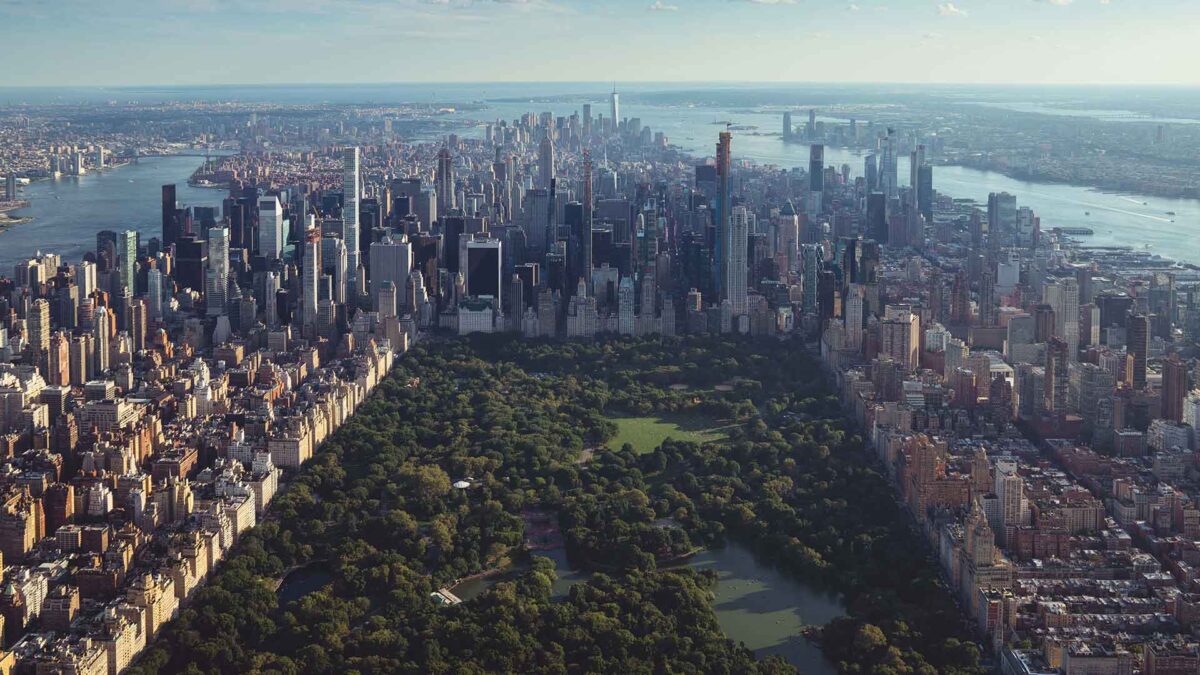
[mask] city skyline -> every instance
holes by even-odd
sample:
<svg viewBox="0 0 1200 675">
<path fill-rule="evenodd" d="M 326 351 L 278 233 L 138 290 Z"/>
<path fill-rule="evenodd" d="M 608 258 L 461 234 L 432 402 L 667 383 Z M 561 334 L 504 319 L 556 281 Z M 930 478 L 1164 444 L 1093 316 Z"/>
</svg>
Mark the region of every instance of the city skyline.
<svg viewBox="0 0 1200 675">
<path fill-rule="evenodd" d="M 1066 84 L 1115 83 L 1194 85 L 1200 82 L 1187 66 L 1200 54 L 1186 29 L 1197 8 L 1181 0 L 1132 3 L 1120 0 L 876 1 L 818 3 L 791 0 L 622 0 L 599 5 L 567 0 L 264 0 L 233 5 L 225 0 L 159 1 L 133 6 L 122 0 L 100 8 L 73 1 L 44 6 L 0 1 L 0 18 L 11 30 L 7 45 L 16 53 L 46 54 L 46 45 L 64 45 L 72 58 L 32 58 L 0 78 L 0 87 L 51 86 L 219 85 L 223 84 L 509 82 L 551 81 L 694 82 L 746 81 L 785 82 Z M 545 54 L 571 55 L 570 60 L 544 58 Z"/>
</svg>

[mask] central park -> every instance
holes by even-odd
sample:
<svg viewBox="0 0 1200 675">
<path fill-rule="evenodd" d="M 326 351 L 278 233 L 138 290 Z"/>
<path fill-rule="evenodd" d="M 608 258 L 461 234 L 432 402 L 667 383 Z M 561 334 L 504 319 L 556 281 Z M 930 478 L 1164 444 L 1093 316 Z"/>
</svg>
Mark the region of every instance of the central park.
<svg viewBox="0 0 1200 675">
<path fill-rule="evenodd" d="M 928 553 L 802 341 L 715 336 L 566 343 L 484 336 L 415 345 L 376 392 L 293 479 L 262 524 L 243 538 L 222 568 L 129 672 L 428 673 L 542 672 L 881 673 L 981 673 L 979 653 Z M 454 602 L 435 602 L 439 590 L 454 588 Z"/>
</svg>

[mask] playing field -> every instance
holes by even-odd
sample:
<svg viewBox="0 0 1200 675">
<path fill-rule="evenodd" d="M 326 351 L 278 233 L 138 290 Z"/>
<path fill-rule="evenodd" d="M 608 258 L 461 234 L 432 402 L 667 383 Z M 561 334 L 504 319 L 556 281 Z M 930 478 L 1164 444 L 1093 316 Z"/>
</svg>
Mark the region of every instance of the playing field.
<svg viewBox="0 0 1200 675">
<path fill-rule="evenodd" d="M 610 417 L 610 421 L 618 425 L 618 434 L 606 444 L 611 450 L 619 450 L 625 443 L 629 443 L 638 454 L 653 452 L 666 438 L 701 443 L 717 440 L 723 435 L 717 430 L 703 426 L 705 421 L 686 419 L 677 421 L 654 417 Z"/>
</svg>

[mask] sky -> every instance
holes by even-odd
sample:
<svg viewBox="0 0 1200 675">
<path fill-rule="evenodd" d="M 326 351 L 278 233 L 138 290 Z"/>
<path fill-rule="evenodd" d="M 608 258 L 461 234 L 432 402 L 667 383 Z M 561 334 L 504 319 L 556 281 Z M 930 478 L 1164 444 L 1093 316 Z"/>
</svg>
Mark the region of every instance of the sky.
<svg viewBox="0 0 1200 675">
<path fill-rule="evenodd" d="M 0 0 L 0 86 L 87 86 L 312 83 L 598 81 L 913 82 L 1136 84 L 1200 85 L 1200 0 Z"/>
</svg>

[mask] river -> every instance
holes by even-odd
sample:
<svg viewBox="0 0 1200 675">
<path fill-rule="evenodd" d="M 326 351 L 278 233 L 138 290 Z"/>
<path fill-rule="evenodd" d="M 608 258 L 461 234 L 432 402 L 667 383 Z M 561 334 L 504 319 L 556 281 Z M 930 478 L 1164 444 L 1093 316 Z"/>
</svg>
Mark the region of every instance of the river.
<svg viewBox="0 0 1200 675">
<path fill-rule="evenodd" d="M 161 185 L 176 183 L 178 201 L 189 206 L 220 206 L 226 193 L 223 189 L 197 188 L 187 186 L 187 180 L 203 161 L 201 157 L 168 156 L 140 158 L 137 163 L 78 176 L 35 182 L 23 188 L 21 196 L 31 202 L 29 207 L 11 212 L 14 217 L 33 217 L 31 222 L 15 225 L 0 234 L 0 274 L 11 275 L 14 264 L 41 251 L 59 253 L 66 262 L 79 261 L 85 252 L 95 250 L 97 231 L 134 229 L 140 232 L 144 244 L 151 237 L 161 236 Z"/>
<path fill-rule="evenodd" d="M 1086 244 L 1101 246 L 1128 246 L 1140 249 L 1149 244 L 1153 253 L 1184 262 L 1200 264 L 1200 238 L 1194 235 L 1200 224 L 1200 200 L 1167 198 L 1136 194 L 1113 194 L 1073 185 L 1020 181 L 998 173 L 957 166 L 937 166 L 934 170 L 934 187 L 938 192 L 957 198 L 970 198 L 985 205 L 990 192 L 1008 192 L 1017 196 L 1018 206 L 1029 206 L 1040 217 L 1043 231 L 1055 227 L 1088 227 L 1096 234 L 1082 239 Z M 621 102 L 622 117 L 639 117 L 645 126 L 668 135 L 669 142 L 698 157 L 713 157 L 718 134 L 727 123 L 750 130 L 733 132 L 733 160 L 743 159 L 786 167 L 808 167 L 809 145 L 783 142 L 781 136 L 782 114 L 737 108 L 674 106 Z M 594 114 L 609 115 L 606 99 L 594 97 L 567 96 L 535 101 L 497 101 L 484 113 L 462 113 L 478 119 L 513 119 L 528 111 L 550 110 L 557 115 L 570 115 L 590 101 Z M 862 175 L 865 153 L 844 148 L 825 147 L 825 161 L 829 165 L 849 164 L 853 176 Z M 899 183 L 907 186 L 909 175 L 908 157 L 901 157 L 898 163 Z M 798 107 L 793 116 L 796 124 L 803 124 L 806 117 Z M 466 129 L 465 135 L 480 136 L 481 128 Z"/>
<path fill-rule="evenodd" d="M 14 212 L 14 216 L 32 216 L 35 220 L 0 233 L 0 271 L 9 272 L 13 263 L 43 250 L 60 252 L 66 260 L 74 260 L 93 247 L 96 230 L 134 227 L 146 237 L 160 234 L 159 187 L 167 182 L 179 184 L 179 201 L 194 205 L 219 205 L 224 193 L 220 190 L 187 187 L 186 180 L 202 160 L 194 157 L 143 158 L 138 164 L 87 176 L 35 183 L 24 190 L 23 196 L 31 201 L 30 208 Z M 943 194 L 985 202 L 990 192 L 1009 192 L 1017 196 L 1018 204 L 1031 207 L 1041 218 L 1042 227 L 1090 227 L 1096 234 L 1084 240 L 1095 245 L 1151 246 L 1151 251 L 1180 261 L 1200 264 L 1200 239 L 1193 234 L 1200 223 L 1200 200 L 1111 194 L 1077 186 L 1019 181 L 997 173 L 968 168 L 939 166 L 934 169 L 934 187 Z M 739 108 L 639 103 L 636 96 L 622 103 L 622 116 L 637 117 L 654 130 L 666 133 L 672 143 L 700 157 L 713 155 L 718 132 L 728 123 L 753 129 L 733 132 L 733 158 L 789 167 L 807 166 L 809 146 L 781 141 L 781 113 Z M 605 94 L 584 95 L 593 85 L 561 85 L 562 96 L 555 95 L 560 85 L 528 85 L 530 97 L 517 101 L 518 85 L 483 93 L 492 95 L 486 111 L 458 111 L 447 116 L 461 123 L 462 136 L 479 137 L 483 129 L 468 123 L 484 119 L 515 119 L 525 112 L 547 110 L 567 116 L 589 101 L 595 114 L 609 114 Z M 854 175 L 862 174 L 863 154 L 842 148 L 826 147 L 825 155 L 828 165 L 849 164 Z M 901 184 L 908 184 L 907 158 L 901 158 L 898 171 Z M 466 86 L 453 90 L 455 95 L 468 99 L 473 91 Z M 411 93 L 417 99 L 433 95 L 422 88 Z M 800 125 L 804 115 L 794 116 Z"/>
</svg>

